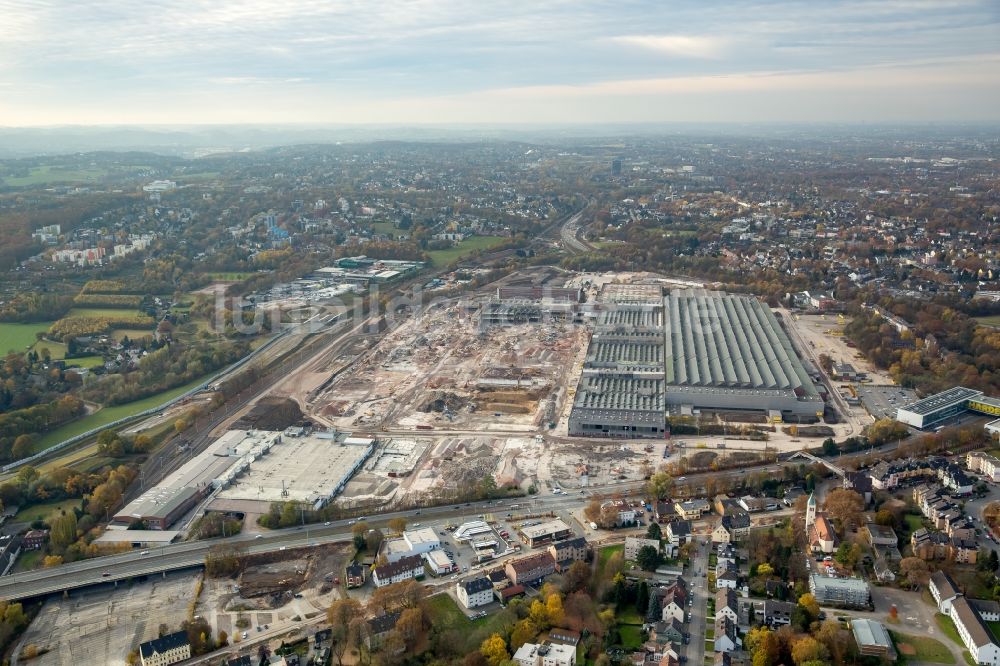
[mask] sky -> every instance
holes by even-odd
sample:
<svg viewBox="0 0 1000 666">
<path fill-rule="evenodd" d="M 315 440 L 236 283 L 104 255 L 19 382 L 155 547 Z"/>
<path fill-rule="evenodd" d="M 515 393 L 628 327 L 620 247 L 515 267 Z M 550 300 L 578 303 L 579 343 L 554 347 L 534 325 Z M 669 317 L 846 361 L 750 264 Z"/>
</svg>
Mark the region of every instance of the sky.
<svg viewBox="0 0 1000 666">
<path fill-rule="evenodd" d="M 809 0 L 805 1 L 661 0 L 651 2 L 567 0 L 84 0 L 0 0 L 0 126 L 133 124 L 561 124 L 711 122 L 963 123 L 1000 121 L 1000 3 L 996 0 Z"/>
</svg>

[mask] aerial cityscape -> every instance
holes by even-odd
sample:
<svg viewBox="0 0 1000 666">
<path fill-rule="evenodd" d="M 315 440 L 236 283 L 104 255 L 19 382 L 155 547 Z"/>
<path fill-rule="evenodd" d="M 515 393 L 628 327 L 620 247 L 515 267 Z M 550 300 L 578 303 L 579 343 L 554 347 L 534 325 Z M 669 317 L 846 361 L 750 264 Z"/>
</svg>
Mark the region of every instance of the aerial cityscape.
<svg viewBox="0 0 1000 666">
<path fill-rule="evenodd" d="M 0 3 L 0 628 L 0 663 L 20 666 L 204 664 L 214 666 L 779 666 L 1000 664 L 1000 13 L 991 2 L 694 2 L 485 6 L 453 2 L 167 3 L 155 6 Z"/>
</svg>

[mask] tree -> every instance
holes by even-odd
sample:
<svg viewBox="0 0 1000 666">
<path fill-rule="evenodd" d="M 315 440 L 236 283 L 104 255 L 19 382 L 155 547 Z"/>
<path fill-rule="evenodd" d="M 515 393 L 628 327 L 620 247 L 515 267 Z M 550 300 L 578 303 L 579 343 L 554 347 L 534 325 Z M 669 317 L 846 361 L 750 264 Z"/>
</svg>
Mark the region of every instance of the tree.
<svg viewBox="0 0 1000 666">
<path fill-rule="evenodd" d="M 795 641 L 792 645 L 791 650 L 793 662 L 800 666 L 811 661 L 822 661 L 826 656 L 826 652 L 824 646 L 815 638 L 811 636 L 803 636 Z"/>
<path fill-rule="evenodd" d="M 50 534 L 51 544 L 54 550 L 61 552 L 77 539 L 77 518 L 74 512 L 60 514 L 52 521 L 50 526 L 51 530 Z"/>
<path fill-rule="evenodd" d="M 331 651 L 336 656 L 338 665 L 342 665 L 342 658 L 353 642 L 354 634 L 351 621 L 355 618 L 363 615 L 363 607 L 358 600 L 351 598 L 342 598 L 334 601 L 327 610 L 327 620 L 330 626 L 331 634 Z"/>
<path fill-rule="evenodd" d="M 772 565 L 767 562 L 763 562 L 757 565 L 756 572 L 758 576 L 769 576 L 774 574 L 774 570 Z"/>
<path fill-rule="evenodd" d="M 927 584 L 929 579 L 929 571 L 927 563 L 922 559 L 915 557 L 908 557 L 902 559 L 899 564 L 900 572 L 911 585 L 918 585 L 922 586 Z"/>
<path fill-rule="evenodd" d="M 407 649 L 411 653 L 416 652 L 415 647 L 424 635 L 425 624 L 423 611 L 419 608 L 408 608 L 403 611 L 398 619 L 394 630 L 399 633 Z"/>
<path fill-rule="evenodd" d="M 675 485 L 673 477 L 669 474 L 665 472 L 659 472 L 651 476 L 646 485 L 647 493 L 659 501 L 670 497 Z"/>
<path fill-rule="evenodd" d="M 369 530 L 365 537 L 366 548 L 369 554 L 377 553 L 384 539 L 383 533 L 377 529 Z"/>
<path fill-rule="evenodd" d="M 402 517 L 396 517 L 388 520 L 388 527 L 391 532 L 398 534 L 402 533 L 406 528 L 407 524 L 407 520 Z"/>
<path fill-rule="evenodd" d="M 48 555 L 43 558 L 43 568 L 49 568 L 59 566 L 63 564 L 63 557 L 60 555 Z"/>
<path fill-rule="evenodd" d="M 798 605 L 802 607 L 809 617 L 810 622 L 818 619 L 821 611 L 819 604 L 815 597 L 812 593 L 805 593 L 799 597 Z"/>
<path fill-rule="evenodd" d="M 540 599 L 536 599 L 531 602 L 529 613 L 529 618 L 538 630 L 543 630 L 548 627 L 549 623 L 548 615 L 546 606 Z"/>
<path fill-rule="evenodd" d="M 495 633 L 481 643 L 480 651 L 487 660 L 491 666 L 500 666 L 500 664 L 509 660 L 510 656 L 503 638 L 500 634 Z"/>
<path fill-rule="evenodd" d="M 659 540 L 662 538 L 662 532 L 659 524 L 655 522 L 651 522 L 647 530 L 646 534 L 646 538 L 650 539 Z"/>
<path fill-rule="evenodd" d="M 521 620 L 515 625 L 510 638 L 511 649 L 515 650 L 524 644 L 533 641 L 540 631 L 539 627 L 532 620 L 530 616 Z"/>
<path fill-rule="evenodd" d="M 744 642 L 745 647 L 752 655 L 752 666 L 775 666 L 779 656 L 780 645 L 774 633 L 766 627 L 757 627 L 750 630 L 746 635 Z"/>
<path fill-rule="evenodd" d="M 550 625 L 558 627 L 562 625 L 565 615 L 561 596 L 557 593 L 552 593 L 546 599 L 546 614 Z"/>
<path fill-rule="evenodd" d="M 568 594 L 586 589 L 590 581 L 591 573 L 591 567 L 582 561 L 574 561 L 564 576 L 563 575 L 562 589 L 564 593 Z"/>
<path fill-rule="evenodd" d="M 601 519 L 601 501 L 595 498 L 588 503 L 583 512 L 588 521 L 598 523 Z"/>
<path fill-rule="evenodd" d="M 659 566 L 661 559 L 658 549 L 652 546 L 648 545 L 640 548 L 636 555 L 636 563 L 644 570 L 649 571 L 653 571 Z"/>
<path fill-rule="evenodd" d="M 220 647 L 224 647 L 228 645 L 228 633 L 224 630 L 220 630 L 218 636 L 218 643 Z"/>
<path fill-rule="evenodd" d="M 637 611 L 640 613 L 644 613 L 648 610 L 649 604 L 649 597 L 650 597 L 648 584 L 643 580 L 639 585 L 635 603 Z"/>
<path fill-rule="evenodd" d="M 852 490 L 837 487 L 829 492 L 824 503 L 824 509 L 828 515 L 839 523 L 844 530 L 860 524 L 864 507 L 864 499 L 860 494 Z"/>
</svg>

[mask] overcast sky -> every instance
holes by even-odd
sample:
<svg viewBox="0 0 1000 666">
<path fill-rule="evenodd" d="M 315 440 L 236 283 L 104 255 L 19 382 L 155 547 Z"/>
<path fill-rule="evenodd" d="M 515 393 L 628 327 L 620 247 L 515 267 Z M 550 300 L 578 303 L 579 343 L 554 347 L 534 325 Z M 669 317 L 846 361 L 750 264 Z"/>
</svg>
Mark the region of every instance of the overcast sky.
<svg viewBox="0 0 1000 666">
<path fill-rule="evenodd" d="M 83 0 L 0 0 L 0 125 L 206 123 L 562 123 L 709 121 L 959 122 L 1000 120 L 1000 0 L 825 0 L 757 2 L 710 0 L 632 2 L 457 0 Z"/>
</svg>

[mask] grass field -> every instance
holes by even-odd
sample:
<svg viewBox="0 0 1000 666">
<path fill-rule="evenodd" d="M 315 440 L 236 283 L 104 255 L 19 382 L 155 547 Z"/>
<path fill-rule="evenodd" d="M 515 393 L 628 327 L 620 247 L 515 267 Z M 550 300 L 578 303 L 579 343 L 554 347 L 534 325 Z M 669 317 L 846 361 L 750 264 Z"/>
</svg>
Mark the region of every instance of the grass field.
<svg viewBox="0 0 1000 666">
<path fill-rule="evenodd" d="M 603 569 L 613 554 L 617 552 L 622 553 L 624 552 L 624 544 L 619 544 L 617 545 L 605 546 L 599 549 L 598 554 L 598 565 L 599 571 Z"/>
<path fill-rule="evenodd" d="M 936 623 L 943 633 L 947 636 L 955 643 L 964 647 L 964 643 L 961 638 L 953 621 L 951 618 L 941 613 L 937 613 L 935 616 Z"/>
<path fill-rule="evenodd" d="M 486 250 L 505 242 L 507 238 L 491 236 L 474 236 L 455 244 L 455 246 L 447 249 L 429 251 L 432 265 L 439 268 L 470 255 L 478 250 Z"/>
<path fill-rule="evenodd" d="M 634 606 L 630 605 L 616 609 L 616 617 L 619 624 L 640 625 L 643 623 L 643 618 Z"/>
<path fill-rule="evenodd" d="M 18 187 L 61 182 L 94 182 L 104 177 L 108 173 L 103 169 L 94 168 L 84 169 L 63 168 L 56 166 L 32 167 L 28 175 L 13 177 L 3 176 L 1 180 L 4 185 Z"/>
<path fill-rule="evenodd" d="M 372 229 L 375 233 L 384 234 L 393 237 L 397 236 L 400 232 L 392 222 L 375 222 L 370 225 Z"/>
<path fill-rule="evenodd" d="M 237 282 L 245 280 L 254 274 L 250 272 L 243 272 L 232 271 L 228 272 L 213 272 L 205 274 L 213 281 L 228 282 Z"/>
<path fill-rule="evenodd" d="M 122 405 L 104 408 L 93 414 L 89 415 L 46 433 L 33 442 L 31 452 L 36 453 L 43 451 L 65 440 L 90 430 L 158 406 L 193 388 L 206 380 L 208 375 L 181 386 L 147 398 Z"/>
<path fill-rule="evenodd" d="M 927 663 L 955 664 L 955 657 L 945 644 L 933 638 L 922 636 L 916 636 L 891 632 L 900 653 L 910 660 Z"/>
<path fill-rule="evenodd" d="M 493 633 L 501 630 L 501 626 L 507 614 L 501 611 L 491 613 L 484 618 L 471 621 L 450 595 L 442 593 L 429 597 L 427 601 L 432 624 L 437 631 L 456 630 L 470 642 L 465 647 L 469 649 L 476 649 L 481 642 Z"/>
<path fill-rule="evenodd" d="M 37 504 L 29 507 L 18 512 L 17 519 L 20 522 L 31 522 L 35 520 L 42 520 L 47 522 L 51 519 L 57 517 L 63 510 L 67 513 L 81 506 L 82 499 L 75 498 Z"/>
<path fill-rule="evenodd" d="M 55 322 L 42 322 L 26 324 L 5 322 L 0 324 L 0 353 L 4 354 L 10 351 L 18 351 L 23 352 L 36 342 L 35 332 L 44 332 Z"/>
<path fill-rule="evenodd" d="M 922 516 L 911 514 L 904 514 L 904 521 L 906 524 L 908 532 L 912 533 L 924 527 Z"/>
<path fill-rule="evenodd" d="M 1000 315 L 991 315 L 993 316 L 976 317 L 975 320 L 980 324 L 985 326 L 1000 327 Z"/>
<path fill-rule="evenodd" d="M 67 315 L 69 317 L 87 317 L 117 319 L 125 319 L 141 315 L 139 311 L 134 309 L 120 308 L 105 308 L 73 307 Z"/>
<path fill-rule="evenodd" d="M 121 341 L 126 336 L 133 341 L 144 337 L 153 335 L 153 329 L 116 329 L 111 332 L 111 337 L 117 341 Z"/>
<path fill-rule="evenodd" d="M 23 551 L 16 561 L 13 572 L 30 571 L 40 565 L 43 554 L 42 550 L 29 550 L 27 551 Z"/>
<path fill-rule="evenodd" d="M 622 646 L 626 649 L 630 649 L 635 650 L 642 646 L 641 630 L 641 626 L 635 625 L 620 625 L 618 626 Z"/>
<path fill-rule="evenodd" d="M 67 366 L 78 366 L 78 367 L 91 369 L 103 365 L 104 361 L 103 357 L 94 355 L 95 356 L 85 356 L 66 360 Z"/>
</svg>

